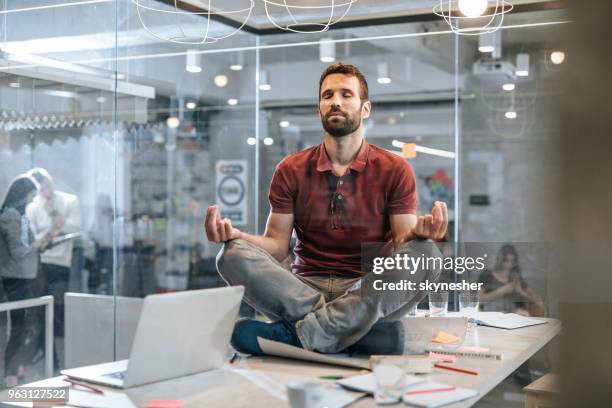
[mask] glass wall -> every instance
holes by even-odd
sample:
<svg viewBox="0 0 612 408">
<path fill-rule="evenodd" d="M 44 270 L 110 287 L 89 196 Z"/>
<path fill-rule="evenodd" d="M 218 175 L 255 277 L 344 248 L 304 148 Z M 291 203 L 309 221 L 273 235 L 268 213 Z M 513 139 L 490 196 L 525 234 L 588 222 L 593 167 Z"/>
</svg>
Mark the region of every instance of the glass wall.
<svg viewBox="0 0 612 408">
<path fill-rule="evenodd" d="M 268 190 L 276 166 L 286 155 L 321 143 L 322 131 L 317 109 L 319 75 L 331 61 L 346 61 L 361 67 L 369 82 L 373 111 L 366 123 L 367 142 L 401 155 L 401 144 L 412 143 L 421 148 L 409 161 L 417 178 L 418 214 L 430 213 L 434 200 L 446 201 L 449 209 L 449 252 L 456 253 L 455 241 L 486 243 L 493 259 L 503 242 L 537 242 L 545 238 L 536 208 L 547 183 L 528 183 L 533 174 L 545 174 L 550 165 L 545 152 L 558 129 L 550 114 L 557 92 L 558 74 L 564 65 L 551 62 L 552 53 L 564 50 L 555 40 L 565 16 L 557 12 L 518 13 L 507 18 L 496 55 L 479 51 L 479 37 L 456 37 L 442 21 L 359 26 L 332 30 L 323 34 L 258 34 L 249 29 L 207 45 L 201 42 L 231 34 L 237 25 L 217 20 L 207 26 L 203 15 L 177 17 L 165 2 L 143 2 L 140 10 L 133 1 L 77 2 L 59 7 L 55 1 L 29 1 L 3 5 L 0 77 L 0 189 L 4 200 L 18 176 L 38 167 L 47 170 L 25 178 L 38 177 L 38 193 L 26 180 L 17 184 L 14 211 L 3 211 L 4 247 L 22 247 L 24 256 L 2 274 L 4 303 L 53 295 L 55 315 L 52 367 L 56 370 L 127 357 L 144 295 L 224 285 L 214 267 L 220 245 L 207 241 L 202 225 L 207 206 L 213 204 L 242 231 L 262 234 L 269 211 Z M 51 375 L 45 364 L 44 305 L 0 314 L 0 385 L 23 383 Z M 556 315 L 554 278 L 523 263 L 523 279 L 543 300 L 547 315 Z M 528 245 L 515 247 L 521 261 L 533 261 Z M 527 54 L 527 76 L 514 75 Z M 240 314 L 253 315 L 254 311 L 244 304 Z"/>
</svg>

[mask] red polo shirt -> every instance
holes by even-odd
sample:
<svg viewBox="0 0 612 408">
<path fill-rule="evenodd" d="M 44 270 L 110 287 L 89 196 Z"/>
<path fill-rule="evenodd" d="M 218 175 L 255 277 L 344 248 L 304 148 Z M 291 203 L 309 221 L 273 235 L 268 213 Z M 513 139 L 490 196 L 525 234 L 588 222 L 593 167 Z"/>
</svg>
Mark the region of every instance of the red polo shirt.
<svg viewBox="0 0 612 408">
<path fill-rule="evenodd" d="M 269 194 L 270 205 L 274 213 L 293 213 L 297 242 L 294 250 L 296 258 L 292 266 L 293 273 L 305 276 L 330 275 L 349 277 L 361 277 L 361 244 L 369 242 L 391 242 L 389 214 L 415 214 L 417 207 L 416 181 L 411 167 L 406 160 L 381 148 L 369 144 L 364 140 L 356 158 L 342 177 L 335 176 L 323 143 L 288 156 L 279 163 L 273 176 Z"/>
</svg>

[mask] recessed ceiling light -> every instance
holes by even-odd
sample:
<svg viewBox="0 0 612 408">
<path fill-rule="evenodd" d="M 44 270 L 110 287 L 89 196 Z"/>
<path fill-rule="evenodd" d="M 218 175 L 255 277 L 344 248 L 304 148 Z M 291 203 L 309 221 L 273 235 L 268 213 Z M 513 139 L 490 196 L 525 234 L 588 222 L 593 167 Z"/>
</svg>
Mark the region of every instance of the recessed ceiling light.
<svg viewBox="0 0 612 408">
<path fill-rule="evenodd" d="M 285 120 L 279 122 L 279 126 L 283 128 L 286 128 L 290 126 L 290 122 Z"/>
<path fill-rule="evenodd" d="M 9 85 L 9 87 L 14 88 L 20 88 L 20 86 L 21 86 L 19 82 L 10 82 Z"/>
<path fill-rule="evenodd" d="M 271 138 L 269 137 L 265 137 L 267 138 L 264 138 L 264 144 L 268 146 L 273 144 L 274 142 L 275 141 Z"/>
<path fill-rule="evenodd" d="M 552 63 L 556 65 L 562 64 L 564 61 L 566 56 L 564 51 L 555 51 L 551 53 L 550 58 Z"/>
<path fill-rule="evenodd" d="M 169 128 L 174 129 L 178 127 L 180 123 L 180 120 L 176 117 L 172 117 L 174 116 L 170 117 L 166 120 L 166 124 L 168 127 Z"/>
<path fill-rule="evenodd" d="M 391 79 L 389 73 L 389 67 L 387 62 L 383 61 L 384 62 L 379 62 L 377 66 L 377 82 L 380 84 L 387 84 L 391 83 Z"/>
<path fill-rule="evenodd" d="M 234 98 L 231 98 L 227 100 L 227 104 L 231 106 L 234 106 L 238 104 L 238 100 Z"/>
<path fill-rule="evenodd" d="M 256 139 L 253 137 L 249 137 L 247 140 L 247 144 L 251 145 L 255 145 L 256 143 Z"/>
<path fill-rule="evenodd" d="M 387 77 L 381 77 L 376 79 L 379 84 L 390 84 L 391 82 L 391 78 Z"/>
<path fill-rule="evenodd" d="M 106 100 L 106 98 L 102 96 L 98 96 L 96 99 L 96 102 L 101 104 L 105 102 Z"/>
<path fill-rule="evenodd" d="M 260 90 L 263 91 L 267 91 L 271 90 L 271 85 L 267 84 L 261 84 L 259 87 Z"/>
<path fill-rule="evenodd" d="M 196 108 L 197 104 L 195 102 L 191 101 L 186 103 L 186 107 L 187 109 L 192 110 Z"/>
<path fill-rule="evenodd" d="M 514 111 L 509 111 L 505 113 L 505 117 L 508 119 L 515 119 L 517 117 L 517 113 Z"/>
<path fill-rule="evenodd" d="M 515 88 L 515 84 L 513 83 L 505 83 L 507 84 L 503 84 L 503 90 L 508 91 L 513 91 Z"/>
<path fill-rule="evenodd" d="M 243 70 L 243 65 L 239 64 L 233 64 L 228 68 L 233 71 L 239 71 Z"/>
<path fill-rule="evenodd" d="M 225 75 L 218 75 L 214 77 L 214 82 L 217 87 L 225 87 L 228 83 L 228 77 Z"/>
</svg>

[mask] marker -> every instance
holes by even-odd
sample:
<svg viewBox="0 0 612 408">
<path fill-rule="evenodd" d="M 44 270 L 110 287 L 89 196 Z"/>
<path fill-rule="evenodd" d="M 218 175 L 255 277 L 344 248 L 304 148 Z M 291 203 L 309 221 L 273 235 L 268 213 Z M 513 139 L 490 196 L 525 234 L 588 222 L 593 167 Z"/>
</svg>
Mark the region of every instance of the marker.
<svg viewBox="0 0 612 408">
<path fill-rule="evenodd" d="M 321 376 L 318 378 L 322 379 L 329 380 L 339 380 L 345 378 L 342 376 Z"/>
<path fill-rule="evenodd" d="M 237 351 L 236 353 L 235 351 L 229 362 L 231 364 L 235 361 L 238 355 Z"/>
<path fill-rule="evenodd" d="M 456 387 L 452 386 L 454 387 L 441 388 L 422 390 L 410 391 L 406 391 L 405 394 L 408 395 L 412 395 L 430 393 L 445 392 L 452 391 L 456 390 Z"/>
<path fill-rule="evenodd" d="M 449 366 L 440 364 L 434 364 L 434 367 L 445 369 L 471 375 L 479 375 L 479 373 L 475 371 L 468 370 Z"/>
</svg>

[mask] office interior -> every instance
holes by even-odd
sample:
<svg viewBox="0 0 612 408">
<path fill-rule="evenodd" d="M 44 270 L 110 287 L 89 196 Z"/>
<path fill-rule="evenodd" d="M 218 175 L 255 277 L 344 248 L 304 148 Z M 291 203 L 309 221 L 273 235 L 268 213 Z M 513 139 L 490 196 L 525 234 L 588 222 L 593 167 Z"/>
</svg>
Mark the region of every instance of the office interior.
<svg viewBox="0 0 612 408">
<path fill-rule="evenodd" d="M 326 66 L 339 61 L 358 65 L 369 81 L 372 116 L 364 122 L 367 142 L 401 155 L 403 144 L 416 145 L 416 154 L 407 159 L 414 170 L 419 194 L 418 214 L 427 214 L 436 200 L 447 202 L 450 226 L 444 247 L 457 254 L 465 243 L 477 243 L 490 249 L 490 270 L 504 245 L 512 247 L 525 281 L 543 303 L 538 316 L 559 318 L 559 277 L 539 255 L 550 250 L 545 243 L 555 226 L 541 222 L 555 184 L 550 176 L 557 163 L 549 148 L 563 128 L 554 112 L 560 98 L 566 98 L 561 85 L 567 59 L 564 32 L 572 23 L 568 9 L 558 1 L 517 0 L 498 31 L 480 35 L 456 35 L 445 21 L 431 12 L 437 1 L 356 0 L 342 20 L 321 33 L 329 9 L 299 9 L 302 14 L 290 15 L 278 5 L 267 10 L 263 1 L 228 0 L 211 5 L 227 12 L 207 15 L 200 0 L 179 2 L 150 0 L 7 1 L 0 7 L 1 47 L 0 80 L 0 190 L 3 197 L 14 178 L 36 168 L 47 169 L 55 189 L 78 199 L 80 236 L 72 241 L 70 261 L 54 300 L 63 310 L 53 343 L 53 372 L 49 374 L 43 339 L 5 367 L 0 389 L 47 378 L 58 370 L 128 357 L 142 298 L 151 294 L 225 286 L 216 269 L 215 258 L 222 245 L 207 241 L 202 222 L 208 205 L 216 202 L 240 230 L 262 234 L 269 211 L 268 190 L 276 166 L 287 155 L 321 143 L 322 131 L 317 111 L 318 78 Z M 556 345 L 553 340 L 474 406 L 524 406 L 523 386 L 553 370 Z M 35 303 L 26 323 L 32 339 L 45 338 L 44 303 Z M 6 346 L 11 340 L 11 314 L 4 312 L 0 342 L 0 362 L 7 361 Z M 41 291 L 20 298 L 4 291 L 3 304 L 52 294 L 41 272 Z M 285 29 L 295 17 L 323 23 L 305 25 L 302 33 Z M 258 316 L 254 310 L 243 303 L 240 316 Z M 499 304 L 488 310 L 515 312 Z"/>
</svg>

